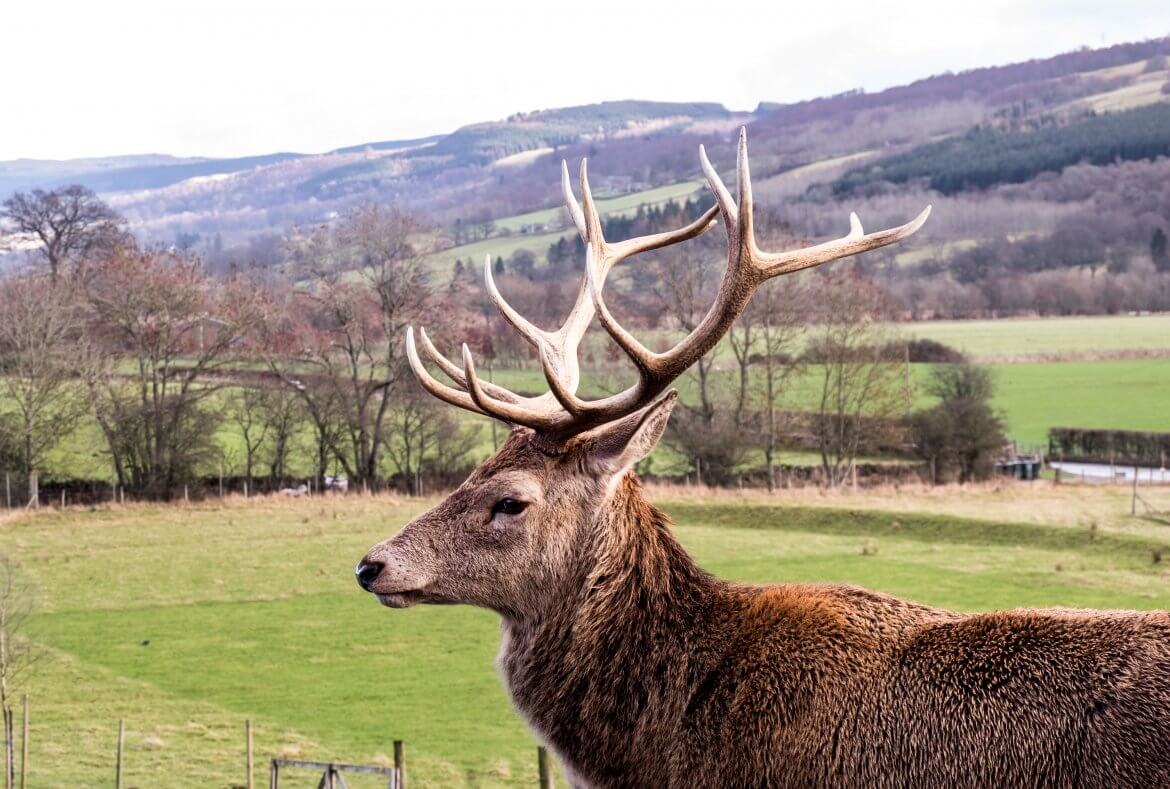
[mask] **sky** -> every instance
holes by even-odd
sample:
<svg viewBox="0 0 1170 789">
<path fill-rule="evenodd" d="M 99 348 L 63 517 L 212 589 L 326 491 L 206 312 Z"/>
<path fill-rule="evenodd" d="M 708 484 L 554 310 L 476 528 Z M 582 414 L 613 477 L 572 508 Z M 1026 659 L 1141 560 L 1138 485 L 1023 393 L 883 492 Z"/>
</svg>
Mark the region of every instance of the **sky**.
<svg viewBox="0 0 1170 789">
<path fill-rule="evenodd" d="M 761 101 L 793 101 L 859 88 L 874 91 L 925 76 L 1170 34 L 1170 3 L 1165 0 L 934 0 L 834 0 L 827 2 L 768 0 L 521 2 L 517 0 L 376 2 L 114 0 L 42 3 L 11 0 L 0 17 L 0 160 L 28 157 L 53 159 L 138 153 L 231 156 L 283 151 L 318 152 L 353 144 L 447 132 L 467 123 L 503 118 L 515 112 L 627 98 L 673 101 L 712 101 L 747 111 Z"/>
</svg>

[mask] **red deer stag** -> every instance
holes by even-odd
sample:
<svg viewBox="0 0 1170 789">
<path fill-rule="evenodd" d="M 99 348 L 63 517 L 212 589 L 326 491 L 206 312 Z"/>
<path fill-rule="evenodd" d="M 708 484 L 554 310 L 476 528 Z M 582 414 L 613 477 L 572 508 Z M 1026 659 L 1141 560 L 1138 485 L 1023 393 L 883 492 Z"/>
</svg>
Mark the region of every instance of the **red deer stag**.
<svg viewBox="0 0 1170 789">
<path fill-rule="evenodd" d="M 479 379 L 466 345 L 461 367 L 442 356 L 421 330 L 406 337 L 410 365 L 425 389 L 447 402 L 514 426 L 506 443 L 443 502 L 371 550 L 356 567 L 359 584 L 389 608 L 430 602 L 485 606 L 502 616 L 503 640 L 497 663 L 516 705 L 579 786 L 848 786 L 853 787 L 1170 786 L 1170 616 L 1164 613 L 1027 610 L 965 616 L 849 586 L 810 584 L 751 585 L 721 581 L 701 571 L 672 535 L 668 518 L 647 501 L 631 468 L 652 450 L 664 429 L 677 395 L 663 392 L 725 334 L 764 280 L 902 240 L 924 224 L 929 208 L 907 225 L 866 235 L 853 215 L 850 233 L 837 240 L 785 253 L 764 253 L 755 242 L 746 144 L 740 135 L 736 200 L 700 150 L 701 164 L 717 205 L 699 220 L 676 231 L 617 242 L 605 240 L 582 163 L 579 205 L 562 170 L 568 211 L 587 246 L 586 274 L 570 316 L 557 331 L 540 330 L 506 304 L 485 265 L 487 291 L 504 316 L 538 351 L 550 392 L 525 398 Z M 695 329 L 668 352 L 651 352 L 615 321 L 601 294 L 606 275 L 623 258 L 699 236 L 719 216 L 729 237 L 727 266 L 713 306 Z M 578 344 L 595 315 L 638 370 L 637 382 L 618 394 L 595 400 L 578 398 Z M 420 360 L 419 348 L 457 384 L 454 388 L 431 377 Z"/>
</svg>

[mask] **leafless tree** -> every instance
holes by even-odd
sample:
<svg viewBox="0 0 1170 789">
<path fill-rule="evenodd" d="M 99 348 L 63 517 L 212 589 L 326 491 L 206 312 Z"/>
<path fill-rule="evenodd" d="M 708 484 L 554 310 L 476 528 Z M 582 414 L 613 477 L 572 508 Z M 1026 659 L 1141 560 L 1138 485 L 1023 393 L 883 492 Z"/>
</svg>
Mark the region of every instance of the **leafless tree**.
<svg viewBox="0 0 1170 789">
<path fill-rule="evenodd" d="M 213 281 L 207 277 L 198 262 L 181 256 L 127 249 L 105 259 L 95 267 L 87 287 L 90 359 L 86 369 L 91 398 L 120 483 L 152 495 L 165 497 L 215 451 L 211 441 L 219 415 L 206 405 L 227 379 L 220 373 L 256 321 L 261 311 L 252 290 L 239 281 Z"/>
<path fill-rule="evenodd" d="M 805 307 L 808 289 L 798 278 L 779 280 L 760 289 L 741 317 L 740 323 L 746 330 L 749 325 L 754 336 L 754 353 L 747 358 L 758 378 L 754 387 L 762 404 L 764 428 L 764 450 L 768 490 L 774 490 L 776 482 L 775 460 L 781 434 L 787 424 L 783 413 L 778 407 L 791 382 L 803 368 L 802 346 L 807 332 Z"/>
<path fill-rule="evenodd" d="M 478 435 L 478 426 L 465 426 L 446 409 L 436 406 L 435 402 L 420 389 L 412 387 L 404 392 L 392 408 L 393 436 L 386 444 L 386 453 L 398 474 L 406 479 L 411 493 L 422 494 L 422 475 L 427 469 L 442 475 L 458 471 L 465 467 Z"/>
<path fill-rule="evenodd" d="M 249 489 L 254 489 L 254 472 L 258 457 L 268 435 L 270 424 L 266 418 L 269 392 L 262 387 L 242 386 L 232 392 L 228 410 L 232 422 L 235 426 L 241 439 L 244 456 L 244 474 Z"/>
<path fill-rule="evenodd" d="M 15 450 L 21 472 L 27 474 L 42 467 L 46 454 L 71 433 L 87 408 L 76 373 L 78 366 L 78 340 L 82 325 L 82 316 L 75 289 L 66 283 L 54 283 L 42 276 L 13 276 L 0 281 L 0 398 L 12 407 L 10 420 L 0 421 L 0 429 L 10 433 L 7 443 Z"/>
<path fill-rule="evenodd" d="M 281 480 L 288 475 L 288 460 L 294 448 L 301 430 L 306 421 L 304 406 L 298 394 L 289 387 L 278 385 L 266 388 L 259 416 L 269 438 L 267 457 L 269 477 L 273 480 Z"/>
<path fill-rule="evenodd" d="M 857 456 L 863 449 L 876 447 L 882 442 L 907 399 L 901 358 L 883 321 L 887 314 L 886 298 L 877 286 L 860 278 L 850 269 L 842 269 L 820 279 L 816 297 L 812 300 L 817 309 L 811 350 L 819 367 L 819 401 L 813 421 L 813 430 L 821 456 L 823 470 L 829 486 L 838 487 L 854 473 Z"/>
<path fill-rule="evenodd" d="M 422 316 L 431 291 L 423 264 L 425 250 L 418 246 L 421 230 L 413 218 L 393 208 L 371 206 L 353 210 L 337 226 L 322 228 L 291 246 L 298 268 L 308 279 L 307 288 L 286 292 L 283 312 L 284 328 L 269 333 L 285 351 L 268 354 L 269 367 L 302 396 L 321 440 L 334 424 L 331 417 L 340 416 L 340 428 L 329 447 L 353 484 L 375 484 L 386 440 L 385 425 L 390 404 L 398 389 L 405 368 L 400 338 L 409 322 Z"/>
<path fill-rule="evenodd" d="M 56 279 L 62 266 L 71 261 L 80 268 L 88 256 L 107 252 L 127 241 L 128 237 L 124 228 L 125 220 L 111 209 L 90 190 L 80 185 L 72 185 L 60 189 L 48 191 L 37 189 L 29 193 L 17 192 L 0 205 L 0 219 L 4 219 L 13 232 L 34 237 L 39 243 L 39 252 L 48 264 L 52 278 Z"/>
</svg>

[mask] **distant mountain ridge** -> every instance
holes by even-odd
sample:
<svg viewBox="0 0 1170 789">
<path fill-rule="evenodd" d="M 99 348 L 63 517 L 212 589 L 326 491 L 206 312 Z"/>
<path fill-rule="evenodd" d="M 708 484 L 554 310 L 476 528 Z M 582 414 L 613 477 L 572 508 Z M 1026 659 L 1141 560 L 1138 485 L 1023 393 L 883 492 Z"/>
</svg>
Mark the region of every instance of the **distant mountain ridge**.
<svg viewBox="0 0 1170 789">
<path fill-rule="evenodd" d="M 144 240 L 167 242 L 195 236 L 216 250 L 263 235 L 281 235 L 298 225 L 326 222 L 354 204 L 389 201 L 422 214 L 441 227 L 477 225 L 558 206 L 559 160 L 589 158 L 594 190 L 599 197 L 626 195 L 691 182 L 700 177 L 695 149 L 704 142 L 717 168 L 733 167 L 735 130 L 745 124 L 751 141 L 753 169 L 762 199 L 803 202 L 805 190 L 843 176 L 845 166 L 866 169 L 851 176 L 865 194 L 881 194 L 891 166 L 907 167 L 907 174 L 917 173 L 938 150 L 927 145 L 961 138 L 979 127 L 1027 133 L 1032 128 L 1075 123 L 1100 112 L 1117 112 L 1170 101 L 1170 37 L 1067 53 L 1049 58 L 936 75 L 874 93 L 856 91 L 781 105 L 762 101 L 753 113 L 736 113 L 717 103 L 626 100 L 516 113 L 503 119 L 466 125 L 446 134 L 352 145 L 317 154 L 282 152 L 233 158 L 175 157 L 159 154 L 56 161 L 19 160 L 0 163 L 0 199 L 16 190 L 80 183 L 102 194 Z M 490 233 L 507 234 L 506 223 Z"/>
<path fill-rule="evenodd" d="M 536 149 L 573 143 L 594 135 L 613 134 L 664 119 L 670 122 L 656 126 L 656 130 L 682 126 L 696 120 L 731 117 L 731 112 L 717 103 L 677 103 L 625 100 L 515 114 L 504 120 L 478 123 L 459 128 L 455 132 L 411 139 L 381 141 L 342 147 L 320 154 L 285 152 L 229 158 L 135 155 L 64 160 L 21 159 L 0 162 L 0 195 L 33 188 L 49 188 L 77 182 L 101 194 L 161 188 L 195 177 L 228 174 L 313 156 L 416 150 L 431 147 L 424 155 L 451 156 L 454 164 L 484 164 L 510 155 Z"/>
</svg>

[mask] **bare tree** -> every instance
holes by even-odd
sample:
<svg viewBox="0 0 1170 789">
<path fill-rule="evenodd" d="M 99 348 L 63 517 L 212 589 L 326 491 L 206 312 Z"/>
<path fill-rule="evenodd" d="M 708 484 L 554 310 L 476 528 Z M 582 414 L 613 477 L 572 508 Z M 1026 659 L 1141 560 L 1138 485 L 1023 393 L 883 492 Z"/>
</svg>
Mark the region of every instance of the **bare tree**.
<svg viewBox="0 0 1170 789">
<path fill-rule="evenodd" d="M 821 278 L 814 302 L 818 310 L 811 351 L 819 367 L 819 403 L 813 419 L 813 430 L 821 456 L 823 469 L 829 486 L 839 486 L 855 473 L 856 458 L 862 450 L 875 448 L 886 438 L 907 396 L 899 354 L 891 351 L 898 346 L 892 342 L 883 320 L 887 314 L 886 297 L 875 284 L 861 279 L 850 269 L 843 269 Z"/>
<path fill-rule="evenodd" d="M 298 394 L 289 387 L 280 384 L 266 389 L 266 395 L 263 401 L 259 416 L 269 438 L 267 458 L 269 478 L 273 480 L 281 480 L 288 475 L 288 460 L 306 420 L 304 406 Z"/>
<path fill-rule="evenodd" d="M 80 268 L 87 256 L 107 252 L 126 242 L 128 237 L 124 228 L 125 220 L 111 209 L 90 190 L 80 185 L 73 185 L 49 191 L 37 189 L 29 193 L 17 192 L 0 205 L 0 215 L 15 233 L 27 234 L 38 239 L 40 253 L 49 265 L 51 276 L 56 279 L 62 266 L 71 261 Z"/>
<path fill-rule="evenodd" d="M 340 417 L 340 427 L 330 449 L 353 484 L 376 484 L 381 455 L 385 447 L 385 425 L 388 411 L 405 369 L 401 339 L 408 323 L 422 315 L 431 293 L 423 262 L 423 250 L 416 245 L 421 231 L 415 219 L 393 208 L 374 206 L 352 210 L 336 227 L 326 227 L 292 245 L 297 265 L 308 279 L 307 288 L 286 292 L 283 310 L 283 328 L 270 333 L 269 368 L 301 394 L 322 441 L 334 415 Z"/>
<path fill-rule="evenodd" d="M 119 482 L 151 495 L 168 497 L 178 483 L 194 474 L 199 464 L 214 455 L 213 432 L 219 416 L 207 403 L 226 381 L 219 373 L 261 312 L 251 289 L 236 281 L 216 282 L 207 277 L 198 262 L 180 256 L 127 249 L 99 262 L 87 287 L 91 357 L 86 374 L 97 419 L 105 437 Z"/>
<path fill-rule="evenodd" d="M 436 406 L 435 401 L 419 388 L 411 386 L 397 401 L 390 415 L 394 425 L 393 437 L 386 444 L 386 453 L 398 474 L 406 480 L 411 494 L 422 494 L 422 474 L 429 470 L 441 475 L 456 472 L 465 467 L 478 435 L 478 426 L 466 427 L 446 409 Z"/>
<path fill-rule="evenodd" d="M 21 472 L 27 474 L 42 467 L 46 454 L 72 432 L 88 406 L 76 376 L 79 361 L 77 350 L 82 324 L 82 316 L 75 289 L 63 283 L 54 284 L 44 277 L 20 276 L 0 280 L 0 399 L 12 406 L 8 442 L 18 459 Z"/>
<path fill-rule="evenodd" d="M 244 457 L 244 474 L 249 489 L 254 489 L 254 471 L 260 451 L 268 435 L 270 424 L 266 417 L 269 392 L 262 387 L 243 386 L 233 391 L 229 404 L 228 412 L 241 438 Z"/>
<path fill-rule="evenodd" d="M 785 421 L 778 405 L 792 380 L 803 367 L 802 346 L 807 332 L 805 307 L 807 289 L 797 279 L 782 279 L 760 289 L 741 317 L 741 326 L 751 326 L 754 337 L 755 357 L 747 357 L 759 378 L 756 387 L 763 411 L 764 435 L 764 450 L 768 490 L 774 490 L 776 482 L 775 458 Z"/>
</svg>

